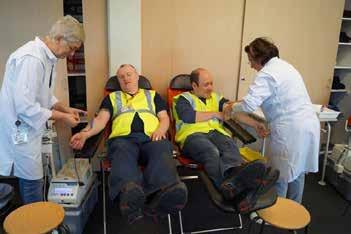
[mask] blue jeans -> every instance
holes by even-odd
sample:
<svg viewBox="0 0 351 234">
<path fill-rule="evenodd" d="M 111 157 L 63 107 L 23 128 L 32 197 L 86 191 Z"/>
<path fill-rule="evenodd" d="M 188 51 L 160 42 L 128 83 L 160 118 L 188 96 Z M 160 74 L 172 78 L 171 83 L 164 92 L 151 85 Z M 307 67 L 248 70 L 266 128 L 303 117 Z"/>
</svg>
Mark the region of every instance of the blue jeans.
<svg viewBox="0 0 351 234">
<path fill-rule="evenodd" d="M 23 204 L 27 204 L 36 202 L 43 201 L 43 179 L 35 180 L 28 180 L 21 178 L 19 178 L 19 188 L 21 197 Z"/>
<path fill-rule="evenodd" d="M 128 136 L 112 138 L 108 143 L 108 155 L 111 161 L 112 166 L 109 178 L 110 190 L 110 197 L 112 200 L 116 198 L 122 188 L 129 182 L 133 182 L 143 187 L 144 193 L 148 195 L 162 188 L 165 188 L 180 181 L 176 168 L 175 161 L 172 156 L 172 144 L 167 140 L 151 141 L 149 137 L 142 133 L 133 133 Z M 141 164 L 143 166 L 143 170 L 139 169 Z"/>
<path fill-rule="evenodd" d="M 299 203 L 301 203 L 303 194 L 305 179 L 305 174 L 303 173 L 299 176 L 293 181 L 289 183 L 285 182 L 279 181 L 276 183 L 276 187 L 278 196 L 287 198 L 295 201 Z"/>
<path fill-rule="evenodd" d="M 195 133 L 187 137 L 184 143 L 183 151 L 184 155 L 203 165 L 206 172 L 211 179 L 214 183 L 217 188 L 219 188 L 224 179 L 227 174 L 228 169 L 239 166 L 244 162 L 237 147 L 233 140 L 229 137 L 215 130 L 208 133 Z"/>
</svg>

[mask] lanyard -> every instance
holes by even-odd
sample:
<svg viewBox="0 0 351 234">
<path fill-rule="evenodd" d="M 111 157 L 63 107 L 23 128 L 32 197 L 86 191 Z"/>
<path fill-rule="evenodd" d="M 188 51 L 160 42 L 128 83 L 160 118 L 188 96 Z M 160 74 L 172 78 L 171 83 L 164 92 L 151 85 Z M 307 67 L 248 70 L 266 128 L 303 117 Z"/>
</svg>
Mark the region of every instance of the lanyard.
<svg viewBox="0 0 351 234">
<path fill-rule="evenodd" d="M 49 83 L 49 88 L 51 88 L 52 82 L 52 77 L 53 69 L 54 65 L 52 65 L 50 76 Z"/>
</svg>

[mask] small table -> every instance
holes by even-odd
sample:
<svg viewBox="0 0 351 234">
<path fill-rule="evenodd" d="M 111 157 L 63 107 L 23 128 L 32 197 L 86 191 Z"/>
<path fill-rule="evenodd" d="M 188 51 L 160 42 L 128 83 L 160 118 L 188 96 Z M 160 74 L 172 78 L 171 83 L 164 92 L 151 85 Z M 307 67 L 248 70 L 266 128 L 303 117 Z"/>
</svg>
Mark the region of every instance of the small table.
<svg viewBox="0 0 351 234">
<path fill-rule="evenodd" d="M 6 233 L 11 234 L 20 234 L 25 233 L 30 234 L 47 233 L 53 230 L 59 226 L 63 222 L 64 216 L 64 208 L 56 203 L 48 202 L 37 202 L 33 203 L 19 207 L 7 216 L 4 222 L 4 229 Z"/>
</svg>

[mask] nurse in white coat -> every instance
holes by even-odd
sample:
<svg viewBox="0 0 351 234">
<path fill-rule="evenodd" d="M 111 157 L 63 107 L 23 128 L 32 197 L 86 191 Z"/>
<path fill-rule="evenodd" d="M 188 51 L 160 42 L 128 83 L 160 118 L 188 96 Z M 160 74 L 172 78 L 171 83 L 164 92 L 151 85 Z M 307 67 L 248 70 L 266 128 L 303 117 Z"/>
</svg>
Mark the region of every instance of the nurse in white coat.
<svg viewBox="0 0 351 234">
<path fill-rule="evenodd" d="M 79 122 L 79 114 L 80 110 L 63 106 L 53 95 L 54 86 L 56 75 L 55 69 L 58 59 L 62 59 L 68 56 L 72 56 L 84 41 L 84 33 L 82 25 L 77 20 L 70 16 L 66 16 L 55 23 L 52 27 L 49 35 L 42 37 L 38 37 L 24 45 L 11 54 L 7 62 L 3 81 L 0 94 L 0 111 L 1 115 L 0 122 L 0 175 L 7 176 L 12 174 L 19 178 L 19 186 L 22 200 L 25 204 L 42 200 L 43 172 L 41 153 L 41 144 L 42 134 L 47 120 L 50 119 L 63 121 L 70 127 L 76 126 Z"/>
<path fill-rule="evenodd" d="M 320 133 L 320 124 L 312 105 L 311 101 L 301 76 L 297 70 L 291 65 L 285 61 L 279 58 L 279 52 L 277 47 L 265 38 L 257 38 L 245 47 L 251 67 L 258 72 L 253 83 L 250 86 L 247 95 L 243 98 L 241 104 L 232 106 L 234 111 L 239 110 L 247 112 L 252 112 L 261 107 L 268 122 L 271 132 L 267 139 L 267 149 L 265 155 L 268 159 L 268 162 L 272 167 L 280 170 L 280 177 L 276 185 L 277 191 L 279 196 L 286 197 L 301 203 L 303 193 L 305 173 L 318 171 L 318 160 Z"/>
</svg>

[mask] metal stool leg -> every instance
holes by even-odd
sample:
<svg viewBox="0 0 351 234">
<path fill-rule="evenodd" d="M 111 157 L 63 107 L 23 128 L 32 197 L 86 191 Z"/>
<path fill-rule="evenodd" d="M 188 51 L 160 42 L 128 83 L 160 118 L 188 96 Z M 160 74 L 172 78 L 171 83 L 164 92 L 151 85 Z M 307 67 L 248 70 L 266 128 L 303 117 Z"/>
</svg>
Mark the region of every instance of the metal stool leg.
<svg viewBox="0 0 351 234">
<path fill-rule="evenodd" d="M 181 211 L 178 212 L 179 217 L 180 231 L 181 234 L 184 234 L 183 226 L 182 217 Z"/>
<path fill-rule="evenodd" d="M 169 230 L 169 234 L 172 234 L 172 230 L 171 217 L 169 213 L 168 215 L 168 220 Z"/>
</svg>

